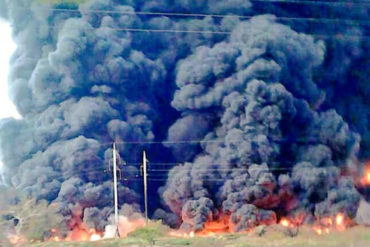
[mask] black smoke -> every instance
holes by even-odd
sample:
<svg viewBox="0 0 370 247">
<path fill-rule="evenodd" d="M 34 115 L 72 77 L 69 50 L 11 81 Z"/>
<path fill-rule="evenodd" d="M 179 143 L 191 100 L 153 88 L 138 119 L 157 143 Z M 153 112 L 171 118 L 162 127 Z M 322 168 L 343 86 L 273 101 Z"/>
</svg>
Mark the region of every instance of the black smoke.
<svg viewBox="0 0 370 247">
<path fill-rule="evenodd" d="M 369 76 L 369 57 L 370 41 L 369 36 L 370 24 L 369 17 L 370 3 L 359 0 L 354 0 L 349 2 L 329 0 L 321 1 L 290 1 L 288 0 L 269 3 L 257 1 L 253 2 L 253 8 L 256 13 L 271 13 L 281 17 L 288 17 L 279 21 L 290 26 L 295 30 L 313 35 L 325 41 L 326 47 L 325 59 L 322 65 L 314 74 L 316 84 L 325 92 L 325 100 L 321 106 L 322 111 L 333 108 L 345 119 L 353 130 L 361 134 L 361 148 L 359 154 L 360 158 L 368 158 L 370 154 L 370 144 L 369 123 L 370 115 L 369 104 L 370 92 L 368 80 Z M 300 19 L 303 17 L 309 19 Z"/>
<path fill-rule="evenodd" d="M 261 16 L 238 25 L 227 40 L 210 47 L 203 46 L 198 48 L 196 53 L 178 63 L 176 83 L 179 89 L 175 91 L 172 106 L 183 113 L 185 117 L 211 112 L 220 119 L 204 131 L 202 147 L 203 151 L 196 156 L 193 163 L 180 166 L 169 173 L 169 179 L 163 193 L 163 198 L 172 211 L 183 216 L 184 224 L 190 225 L 197 230 L 203 228 L 206 221 L 214 219 L 219 213 L 230 214 L 232 223 L 236 225 L 238 230 L 248 227 L 249 217 L 240 217 L 240 210 L 246 207 L 257 206 L 262 216 L 265 209 L 290 214 L 294 211 L 305 211 L 320 217 L 343 211 L 350 215 L 355 215 L 360 196 L 354 187 L 353 181 L 345 181 L 340 175 L 340 169 L 345 167 L 346 161 L 357 154 L 360 139 L 359 135 L 351 131 L 348 125 L 335 110 L 319 111 L 315 110 L 322 100 L 323 94 L 313 81 L 313 70 L 324 61 L 325 45 L 320 41 L 315 41 L 311 36 L 298 33 L 283 25 L 275 23 L 274 18 L 267 16 Z M 296 198 L 285 198 L 279 194 L 293 194 Z M 192 129 L 194 125 L 180 126 L 183 133 L 185 128 Z M 296 199 L 296 205 L 286 205 L 292 199 Z M 291 188 L 292 193 L 283 192 L 284 188 Z M 172 132 L 180 132 L 175 130 L 176 124 L 171 127 Z M 271 218 L 276 218 L 271 211 Z"/>
<path fill-rule="evenodd" d="M 126 141 L 139 144 L 118 144 L 119 153 L 126 161 L 123 177 L 127 179 L 120 182 L 120 205 L 142 203 L 139 165 L 142 149 L 148 149 L 152 163 L 180 162 L 168 174 L 168 180 L 159 191 L 160 199 L 151 201 L 151 213 L 159 208 L 155 216 L 174 226 L 182 223 L 183 227 L 201 229 L 206 221 L 222 214 L 229 214 L 238 231 L 264 222 L 274 221 L 279 216 L 304 210 L 315 215 L 327 215 L 341 210 L 352 216 L 360 200 L 351 178 L 341 178 L 341 171 L 346 169 L 348 161 L 368 155 L 368 87 L 366 83 L 367 46 L 365 29 L 358 25 L 354 30 L 342 25 L 340 31 L 357 35 L 337 40 L 309 35 L 319 29 L 306 23 L 285 22 L 278 17 L 288 12 L 305 18 L 300 8 L 283 5 L 266 7 L 247 1 L 140 1 L 90 0 L 80 4 L 67 1 L 52 4 L 40 1 L 16 0 L 2 0 L 0 14 L 12 24 L 17 49 L 11 60 L 11 72 L 9 80 L 10 95 L 23 119 L 5 119 L 0 121 L 0 153 L 5 166 L 2 176 L 4 184 L 16 187 L 31 196 L 58 204 L 67 219 L 76 207 L 82 207 L 85 222 L 102 230 L 111 213 L 112 179 L 106 171 L 112 154 L 111 143 Z M 257 16 L 252 19 L 232 16 L 147 15 L 147 12 Z M 353 16 L 340 6 L 327 10 L 332 14 Z M 150 194 L 154 198 L 163 181 L 155 182 L 153 178 Z M 162 30 L 205 31 L 201 32 L 148 32 L 147 29 Z M 185 140 L 204 140 L 200 143 L 173 144 Z M 362 108 L 354 120 L 352 107 Z M 340 25 L 327 25 L 328 32 L 336 29 Z M 362 20 L 361 9 L 357 9 L 358 19 Z M 164 170 L 159 180 L 167 177 Z M 124 29 L 135 29 L 141 32 L 131 32 Z M 345 90 L 355 83 L 356 88 Z"/>
</svg>

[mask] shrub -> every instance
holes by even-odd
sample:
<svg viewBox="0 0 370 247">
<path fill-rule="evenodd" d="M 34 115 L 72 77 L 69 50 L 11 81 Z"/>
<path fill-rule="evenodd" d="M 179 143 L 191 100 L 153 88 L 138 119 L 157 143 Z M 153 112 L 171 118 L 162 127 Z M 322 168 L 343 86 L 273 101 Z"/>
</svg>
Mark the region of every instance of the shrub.
<svg viewBox="0 0 370 247">
<path fill-rule="evenodd" d="M 160 222 L 162 221 L 158 221 L 156 222 L 150 222 L 148 226 L 136 229 L 136 230 L 128 235 L 128 237 L 136 238 L 141 239 L 145 241 L 150 244 L 155 244 L 155 240 L 158 238 L 162 237 L 166 234 L 167 228 Z"/>
<path fill-rule="evenodd" d="M 22 236 L 31 241 L 43 240 L 45 236 L 47 236 L 52 228 L 61 228 L 63 219 L 61 215 L 57 213 L 58 208 L 54 205 L 49 205 L 47 201 L 42 200 L 38 201 L 34 198 L 30 198 L 20 197 L 5 204 L 8 198 L 6 198 L 7 193 L 1 193 L 5 191 L 0 191 L 1 195 L 0 202 L 1 202 L 0 209 L 0 230 L 2 234 L 7 233 L 19 236 Z"/>
</svg>

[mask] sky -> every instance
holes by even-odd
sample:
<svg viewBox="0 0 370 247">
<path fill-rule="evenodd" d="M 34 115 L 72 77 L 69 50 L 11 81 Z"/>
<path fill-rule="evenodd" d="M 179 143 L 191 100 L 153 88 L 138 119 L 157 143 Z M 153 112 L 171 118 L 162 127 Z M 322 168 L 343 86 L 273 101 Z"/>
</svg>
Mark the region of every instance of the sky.
<svg viewBox="0 0 370 247">
<path fill-rule="evenodd" d="M 11 34 L 11 28 L 8 22 L 0 20 L 0 35 L 1 39 L 0 40 L 0 73 L 0 119 L 9 117 L 20 118 L 20 116 L 16 109 L 14 105 L 10 100 L 8 96 L 8 89 L 7 85 L 9 69 L 9 62 L 10 58 L 16 47 L 16 46 L 12 39 Z M 1 160 L 0 162 L 0 169 L 2 166 Z"/>
</svg>

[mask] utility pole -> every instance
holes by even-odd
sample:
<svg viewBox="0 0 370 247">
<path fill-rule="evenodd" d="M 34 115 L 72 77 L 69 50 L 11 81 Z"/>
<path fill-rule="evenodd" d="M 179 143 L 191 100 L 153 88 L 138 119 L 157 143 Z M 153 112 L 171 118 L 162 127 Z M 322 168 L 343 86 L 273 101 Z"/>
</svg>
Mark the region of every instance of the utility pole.
<svg viewBox="0 0 370 247">
<path fill-rule="evenodd" d="M 118 224 L 119 226 L 118 209 L 118 197 L 117 178 L 117 156 L 116 145 L 114 141 L 113 146 L 113 169 L 114 187 L 114 210 L 115 218 L 114 216 L 115 224 L 115 237 L 118 238 L 119 236 L 119 231 Z"/>
<path fill-rule="evenodd" d="M 146 157 L 146 153 L 147 152 L 143 151 L 143 171 L 144 189 L 144 201 L 145 213 L 146 225 L 148 225 L 148 212 L 147 195 L 147 161 L 148 161 Z"/>
</svg>

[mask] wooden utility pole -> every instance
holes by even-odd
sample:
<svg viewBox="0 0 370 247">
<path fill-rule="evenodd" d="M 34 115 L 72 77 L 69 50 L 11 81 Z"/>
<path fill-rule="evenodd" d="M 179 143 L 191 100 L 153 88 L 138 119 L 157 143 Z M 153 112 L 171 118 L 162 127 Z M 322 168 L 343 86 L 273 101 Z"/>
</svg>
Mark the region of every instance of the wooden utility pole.
<svg viewBox="0 0 370 247">
<path fill-rule="evenodd" d="M 119 230 L 118 226 L 119 226 L 118 207 L 118 197 L 117 172 L 117 156 L 116 145 L 117 144 L 113 143 L 113 170 L 114 188 L 114 210 L 115 218 L 114 216 L 115 224 L 115 237 L 118 238 L 119 236 Z"/>
<path fill-rule="evenodd" d="M 148 161 L 146 157 L 146 153 L 147 152 L 143 151 L 143 171 L 144 189 L 144 200 L 145 206 L 144 204 L 145 209 L 145 213 L 146 225 L 148 224 L 148 212 L 147 195 L 147 161 Z"/>
</svg>

